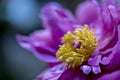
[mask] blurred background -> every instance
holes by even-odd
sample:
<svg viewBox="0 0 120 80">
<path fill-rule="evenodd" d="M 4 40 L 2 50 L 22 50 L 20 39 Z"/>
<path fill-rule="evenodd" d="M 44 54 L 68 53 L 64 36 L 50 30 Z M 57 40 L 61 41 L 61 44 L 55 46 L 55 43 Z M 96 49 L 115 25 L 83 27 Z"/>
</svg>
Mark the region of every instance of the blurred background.
<svg viewBox="0 0 120 80">
<path fill-rule="evenodd" d="M 63 6 L 66 8 L 70 9 L 73 13 L 78 3 L 82 2 L 82 0 L 0 0 L 0 80 L 31 80 L 43 71 L 46 67 L 46 63 L 43 62 L 39 60 L 30 52 L 26 50 L 19 46 L 16 40 L 16 34 L 22 34 L 27 35 L 36 30 L 41 29 L 42 29 L 42 23 L 40 19 L 39 18 L 39 13 L 42 6 L 47 3 L 53 1 L 58 2 Z"/>
</svg>

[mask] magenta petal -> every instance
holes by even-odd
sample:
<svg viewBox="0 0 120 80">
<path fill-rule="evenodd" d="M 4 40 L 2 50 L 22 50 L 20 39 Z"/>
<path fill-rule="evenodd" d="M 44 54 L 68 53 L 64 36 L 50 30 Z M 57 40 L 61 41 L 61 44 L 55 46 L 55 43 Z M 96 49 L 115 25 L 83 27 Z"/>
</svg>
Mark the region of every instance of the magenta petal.
<svg viewBox="0 0 120 80">
<path fill-rule="evenodd" d="M 76 24 L 76 21 L 73 16 L 70 12 L 71 11 L 66 10 L 68 9 L 63 9 L 58 3 L 52 2 L 47 4 L 43 7 L 43 8 L 41 12 L 40 16 L 43 22 L 43 24 L 46 28 L 50 28 L 52 30 L 53 36 L 59 39 L 59 38 L 63 36 L 63 33 L 65 33 L 69 30 L 73 30 L 73 26 L 75 22 Z"/>
<path fill-rule="evenodd" d="M 44 43 L 51 47 L 54 47 L 54 42 L 52 40 L 52 35 L 50 30 L 48 29 L 43 29 L 45 30 L 40 30 L 36 31 L 31 34 L 30 34 L 29 38 L 31 43 L 34 45 L 40 45 L 40 43 Z"/>
<path fill-rule="evenodd" d="M 96 79 L 94 80 L 120 80 L 120 70 L 116 70 L 116 71 L 109 73 L 103 75 Z"/>
<path fill-rule="evenodd" d="M 25 36 L 22 36 L 18 34 L 16 36 L 17 40 L 20 45 L 21 46 L 26 49 L 29 50 L 33 49 L 32 48 L 31 44 L 29 44 L 29 38 Z"/>
<path fill-rule="evenodd" d="M 88 24 L 96 20 L 98 15 L 97 8 L 96 4 L 92 2 L 88 1 L 88 2 L 83 3 L 78 6 L 76 12 L 76 18 L 78 18 L 79 22 L 82 24 Z"/>
<path fill-rule="evenodd" d="M 61 38 L 66 32 L 70 30 L 70 31 L 73 30 L 73 26 L 76 21 L 75 20 L 73 16 L 67 9 L 63 9 L 58 3 L 52 2 L 47 4 L 42 8 L 40 16 L 43 22 L 44 27 L 45 27 L 51 30 L 52 34 L 52 38 L 55 44 L 56 43 L 58 46 L 61 42 Z"/>
<path fill-rule="evenodd" d="M 64 64 L 60 64 L 56 66 L 55 66 L 52 68 L 47 70 L 35 78 L 34 80 L 58 80 L 63 73 L 66 69 L 66 66 L 62 65 Z"/>
<path fill-rule="evenodd" d="M 28 37 L 19 35 L 16 36 L 19 44 L 24 48 L 34 53 L 36 57 L 44 61 L 49 62 L 57 62 L 57 58 L 55 56 L 56 50 L 54 50 L 54 44 L 52 44 L 51 39 L 51 38 L 50 34 L 48 30 L 40 30 L 42 31 L 37 31 L 33 33 Z M 46 59 L 47 56 L 48 59 Z"/>
<path fill-rule="evenodd" d="M 35 50 L 33 50 L 33 52 L 37 58 L 46 62 L 50 63 L 54 63 L 58 62 L 58 59 L 53 55 L 46 53 L 39 53 Z M 47 58 L 47 59 L 46 60 L 46 58 Z"/>
<path fill-rule="evenodd" d="M 115 46 L 113 47 L 112 52 L 108 57 L 110 62 L 109 62 L 108 66 L 107 64 L 105 69 L 110 70 L 118 68 L 120 68 L 120 63 L 119 65 L 120 57 L 120 37 L 119 39 L 120 35 L 120 27 L 119 25 L 117 31 L 118 29 L 118 37 L 117 35 L 118 39 L 118 40 Z"/>
<path fill-rule="evenodd" d="M 62 75 L 59 80 L 86 80 L 85 74 L 84 76 L 79 70 L 71 69 L 67 69 Z"/>
<path fill-rule="evenodd" d="M 113 18 L 117 23 L 120 19 L 119 16 L 119 12 L 115 6 L 111 5 L 108 6 L 108 7 Z"/>
</svg>

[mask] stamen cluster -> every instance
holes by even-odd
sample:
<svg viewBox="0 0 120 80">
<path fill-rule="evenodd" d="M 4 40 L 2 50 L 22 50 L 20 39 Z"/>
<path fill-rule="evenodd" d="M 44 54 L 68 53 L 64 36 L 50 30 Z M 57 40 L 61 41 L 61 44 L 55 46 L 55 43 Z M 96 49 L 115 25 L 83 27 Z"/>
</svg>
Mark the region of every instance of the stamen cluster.
<svg viewBox="0 0 120 80">
<path fill-rule="evenodd" d="M 56 55 L 58 59 L 66 64 L 67 64 L 68 68 L 74 68 L 80 66 L 83 62 L 87 61 L 92 54 L 95 50 L 97 46 L 98 42 L 97 38 L 94 36 L 94 32 L 93 30 L 89 30 L 88 25 L 85 25 L 81 28 L 79 28 L 75 29 L 74 33 L 72 34 L 71 32 L 67 32 L 62 38 L 62 42 L 65 44 L 61 45 L 60 46 L 60 47 L 57 52 Z"/>
</svg>

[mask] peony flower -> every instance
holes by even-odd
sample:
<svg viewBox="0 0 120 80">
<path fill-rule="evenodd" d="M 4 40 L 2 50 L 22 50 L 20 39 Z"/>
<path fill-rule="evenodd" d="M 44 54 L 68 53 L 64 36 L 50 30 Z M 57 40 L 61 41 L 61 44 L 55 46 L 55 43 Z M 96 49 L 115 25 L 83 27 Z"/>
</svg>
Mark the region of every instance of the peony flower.
<svg viewBox="0 0 120 80">
<path fill-rule="evenodd" d="M 120 63 L 119 65 L 120 57 L 120 48 L 119 50 L 120 44 L 120 16 L 119 18 L 120 12 L 120 5 L 115 1 L 117 0 L 104 0 L 100 3 L 95 0 L 90 0 L 92 1 L 87 1 L 79 5 L 76 10 L 76 19 L 67 9 L 63 9 L 59 4 L 55 3 L 50 3 L 44 6 L 41 12 L 40 16 L 43 22 L 43 26 L 45 26 L 45 29 L 43 30 L 36 31 L 29 36 L 28 37 L 24 36 L 18 35 L 17 36 L 18 41 L 21 46 L 31 51 L 40 59 L 45 61 L 51 65 L 51 63 L 54 64 L 54 65 L 38 76 L 37 76 L 35 80 L 120 80 Z"/>
</svg>

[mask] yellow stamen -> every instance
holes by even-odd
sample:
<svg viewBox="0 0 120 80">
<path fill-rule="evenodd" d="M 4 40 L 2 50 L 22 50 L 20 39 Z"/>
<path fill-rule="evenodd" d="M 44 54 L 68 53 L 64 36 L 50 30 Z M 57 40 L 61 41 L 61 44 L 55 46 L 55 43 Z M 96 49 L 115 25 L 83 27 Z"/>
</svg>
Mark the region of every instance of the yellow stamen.
<svg viewBox="0 0 120 80">
<path fill-rule="evenodd" d="M 92 54 L 95 50 L 97 46 L 98 42 L 97 38 L 94 36 L 94 32 L 93 30 L 89 30 L 88 26 L 86 25 L 85 25 L 81 28 L 79 28 L 75 30 L 73 34 L 71 32 L 67 32 L 67 34 L 65 34 L 62 38 L 62 42 L 65 44 L 61 45 L 60 46 L 60 47 L 57 52 L 56 55 L 57 58 L 61 61 L 68 65 L 68 68 L 74 68 L 80 66 L 83 62 L 87 61 Z M 77 44 L 77 45 L 75 44 L 76 42 Z"/>
</svg>

